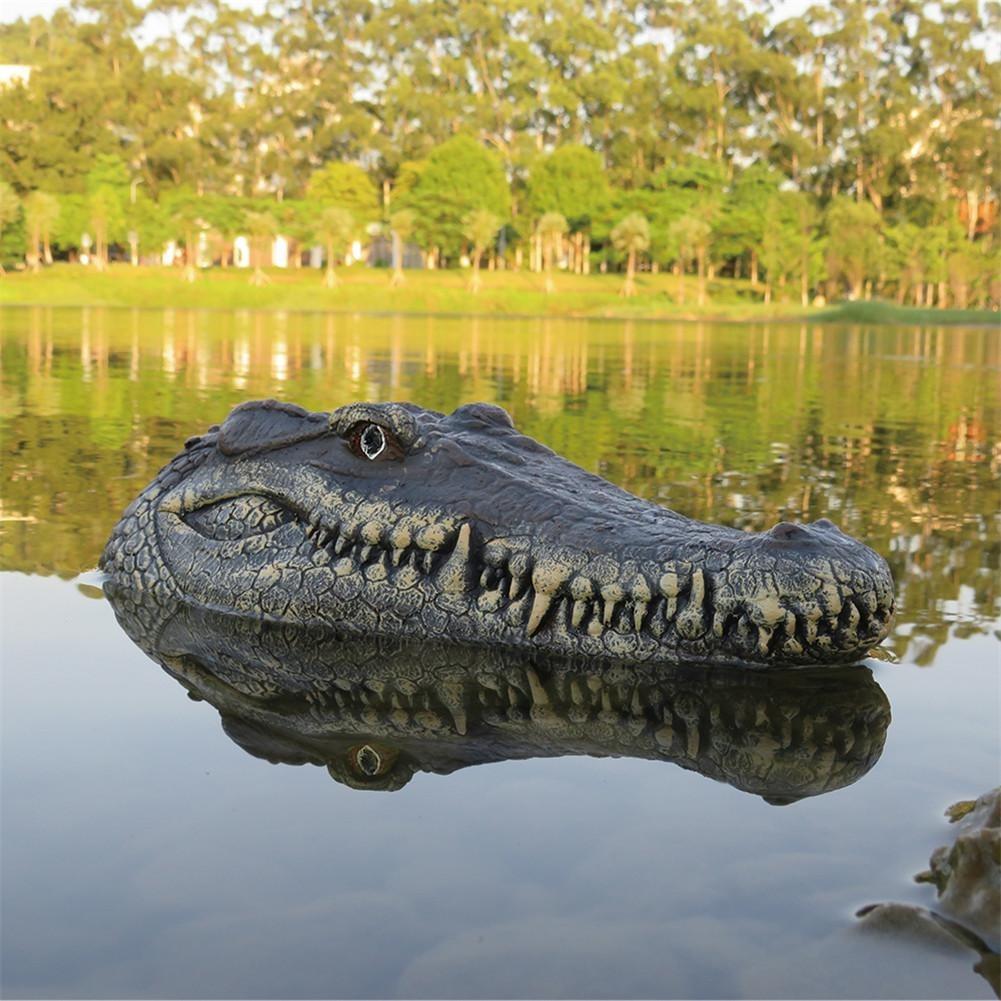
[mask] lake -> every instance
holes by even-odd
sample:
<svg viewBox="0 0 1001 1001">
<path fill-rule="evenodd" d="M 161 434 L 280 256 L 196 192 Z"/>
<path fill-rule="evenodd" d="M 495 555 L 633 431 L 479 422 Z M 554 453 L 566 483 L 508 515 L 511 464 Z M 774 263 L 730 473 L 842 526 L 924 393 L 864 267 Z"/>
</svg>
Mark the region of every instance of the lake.
<svg viewBox="0 0 1001 1001">
<path fill-rule="evenodd" d="M 995 329 L 688 324 L 272 313 L 7 308 L 0 311 L 2 474 L 2 990 L 5 997 L 889 997 L 992 998 L 972 952 L 862 931 L 854 912 L 882 900 L 933 906 L 934 890 L 912 880 L 950 835 L 943 809 L 998 784 L 1001 519 L 1001 334 Z M 210 677 L 166 673 L 133 642 L 87 572 L 124 507 L 186 439 L 222 419 L 236 402 L 273 396 L 325 411 L 353 400 L 409 400 L 444 412 L 476 399 L 502 404 L 523 431 L 628 490 L 696 518 L 760 531 L 780 521 L 828 517 L 887 557 L 897 582 L 898 610 L 891 638 L 860 668 L 811 682 L 732 677 L 596 681 L 613 728 L 629 718 L 628 698 L 744 707 L 700 732 L 719 756 L 691 744 L 662 753 L 636 730 L 616 740 L 589 724 L 562 741 L 534 730 L 532 714 L 499 711 L 522 750 L 475 747 L 449 733 L 447 764 L 413 769 L 397 784 L 366 786 L 325 761 L 323 747 L 227 704 L 221 719 Z M 770 749 L 752 708 L 840 734 L 823 745 L 824 782 L 786 797 L 755 753 L 788 770 L 795 762 Z M 193 644 L 216 627 L 198 620 L 186 628 Z M 851 727 L 868 742 L 849 767 Z M 318 727 L 337 706 L 311 712 Z"/>
</svg>

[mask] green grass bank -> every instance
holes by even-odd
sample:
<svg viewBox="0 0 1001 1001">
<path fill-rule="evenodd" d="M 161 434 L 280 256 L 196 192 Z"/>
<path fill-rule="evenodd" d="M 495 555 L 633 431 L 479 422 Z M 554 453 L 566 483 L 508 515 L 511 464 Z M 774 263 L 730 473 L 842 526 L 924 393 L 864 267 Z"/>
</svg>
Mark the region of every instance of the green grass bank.
<svg viewBox="0 0 1001 1001">
<path fill-rule="evenodd" d="M 747 282 L 724 279 L 709 282 L 707 304 L 696 306 L 696 281 L 690 276 L 683 280 L 671 274 L 642 274 L 637 279 L 637 296 L 621 297 L 622 276 L 555 274 L 555 291 L 545 293 L 543 275 L 526 272 L 483 272 L 480 292 L 469 291 L 467 271 L 410 271 L 401 287 L 391 287 L 388 271 L 358 267 L 339 269 L 337 288 L 325 288 L 320 271 L 268 269 L 266 285 L 251 285 L 248 270 L 216 269 L 201 272 L 193 283 L 185 281 L 180 270 L 115 264 L 102 273 L 77 265 L 60 263 L 35 274 L 18 270 L 0 277 L 0 305 L 24 305 L 215 309 L 249 309 L 421 314 L 471 314 L 683 320 L 693 319 L 753 322 L 808 319 L 815 322 L 940 325 L 947 324 L 1001 324 L 1001 313 L 987 311 L 918 309 L 874 301 L 805 308 L 789 300 L 763 304 L 760 291 Z"/>
</svg>

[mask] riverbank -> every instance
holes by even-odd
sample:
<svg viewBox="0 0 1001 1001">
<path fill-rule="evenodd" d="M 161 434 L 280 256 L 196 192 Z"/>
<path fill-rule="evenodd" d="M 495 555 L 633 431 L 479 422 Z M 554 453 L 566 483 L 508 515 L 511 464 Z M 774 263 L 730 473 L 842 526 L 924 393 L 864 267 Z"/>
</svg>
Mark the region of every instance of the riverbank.
<svg viewBox="0 0 1001 1001">
<path fill-rule="evenodd" d="M 696 306 L 696 281 L 690 275 L 683 281 L 672 274 L 638 275 L 636 297 L 621 297 L 622 276 L 556 274 L 552 294 L 545 293 L 543 275 L 527 272 L 483 272 L 480 292 L 468 290 L 469 271 L 409 271 L 402 286 L 391 288 L 388 271 L 358 267 L 339 269 L 337 288 L 325 288 L 320 271 L 268 269 L 266 285 L 252 286 L 247 270 L 217 269 L 201 272 L 193 283 L 185 281 L 180 270 L 115 264 L 104 274 L 75 264 L 57 264 L 38 273 L 10 272 L 0 279 L 0 305 L 94 306 L 156 308 L 296 310 L 418 314 L 473 314 L 680 320 L 694 319 L 751 322 L 809 319 L 814 322 L 941 325 L 948 324 L 999 324 L 1001 315 L 990 311 L 917 309 L 880 302 L 862 302 L 803 308 L 793 301 L 762 303 L 762 290 L 746 281 L 722 279 L 708 283 L 709 302 Z"/>
</svg>

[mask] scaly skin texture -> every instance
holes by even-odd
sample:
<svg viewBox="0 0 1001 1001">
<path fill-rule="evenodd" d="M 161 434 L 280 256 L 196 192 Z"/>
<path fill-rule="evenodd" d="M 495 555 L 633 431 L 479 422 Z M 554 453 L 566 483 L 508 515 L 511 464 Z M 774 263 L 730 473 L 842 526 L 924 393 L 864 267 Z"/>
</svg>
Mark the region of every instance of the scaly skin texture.
<svg viewBox="0 0 1001 1001">
<path fill-rule="evenodd" d="M 554 657 L 542 652 L 371 637 L 346 639 L 328 631 L 257 621 L 120 589 L 109 583 L 104 587 L 122 626 L 136 643 L 199 700 L 208 701 L 219 711 L 226 733 L 249 753 L 273 762 L 325 765 L 333 779 L 358 789 L 401 789 L 417 771 L 446 774 L 465 767 L 504 760 L 568 755 L 623 756 L 670 762 L 782 805 L 855 783 L 880 758 L 890 717 L 888 701 L 865 666 L 786 672 L 664 666 Z"/>
<path fill-rule="evenodd" d="M 418 637 L 647 662 L 787 665 L 850 662 L 863 656 L 888 633 L 894 603 L 892 579 L 885 560 L 823 519 L 805 527 L 783 523 L 759 535 L 700 523 L 634 496 L 574 465 L 516 430 L 504 410 L 484 403 L 464 406 L 447 416 L 406 404 L 352 404 L 331 413 L 310 413 L 289 404 L 266 401 L 238 406 L 221 426 L 190 442 L 128 508 L 106 546 L 100 565 L 117 585 L 257 618 L 336 628 L 366 635 Z"/>
</svg>

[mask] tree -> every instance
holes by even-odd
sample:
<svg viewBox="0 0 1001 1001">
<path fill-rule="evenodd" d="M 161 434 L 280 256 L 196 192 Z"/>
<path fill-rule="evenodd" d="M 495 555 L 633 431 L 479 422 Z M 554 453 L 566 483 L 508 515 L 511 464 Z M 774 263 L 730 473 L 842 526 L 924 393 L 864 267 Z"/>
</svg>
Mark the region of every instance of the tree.
<svg viewBox="0 0 1001 1001">
<path fill-rule="evenodd" d="M 765 270 L 765 303 L 771 302 L 776 286 L 784 291 L 788 278 L 795 270 L 800 260 L 799 235 L 796 219 L 788 197 L 792 192 L 776 192 L 769 201 L 765 213 L 765 226 L 761 243 L 760 258 Z"/>
<path fill-rule="evenodd" d="M 319 216 L 314 233 L 315 238 L 325 246 L 326 265 L 324 283 L 326 287 L 333 288 L 337 283 L 334 261 L 336 257 L 343 255 L 351 242 L 356 231 L 356 222 L 350 211 L 341 207 L 331 206 L 324 209 Z"/>
<path fill-rule="evenodd" d="M 7 231 L 19 218 L 21 211 L 20 201 L 11 185 L 0 179 L 0 238 L 6 235 Z M 0 274 L 5 274 L 2 261 L 0 259 Z"/>
<path fill-rule="evenodd" d="M 477 209 L 489 210 L 503 223 L 510 216 L 510 193 L 507 180 L 499 159 L 468 135 L 458 135 L 432 150 L 425 163 L 417 169 L 411 189 L 398 199 L 400 206 L 414 211 L 416 219 L 416 234 L 424 247 L 439 248 L 444 255 L 453 259 L 458 258 L 464 240 L 463 223 L 469 213 Z"/>
<path fill-rule="evenodd" d="M 688 214 L 675 221 L 671 227 L 671 236 L 677 248 L 677 257 L 680 267 L 679 302 L 685 302 L 685 268 L 694 259 L 697 264 L 698 286 L 698 296 L 697 301 L 700 306 L 705 304 L 705 263 L 708 243 L 712 230 L 706 221 L 693 214 Z"/>
<path fill-rule="evenodd" d="M 88 222 L 93 231 L 94 247 L 93 261 L 97 270 L 105 270 L 108 265 L 108 250 L 109 232 L 119 219 L 119 206 L 113 190 L 107 187 L 100 187 L 92 192 L 88 200 Z"/>
<path fill-rule="evenodd" d="M 477 209 L 467 214 L 463 222 L 463 234 L 473 247 L 472 264 L 472 270 L 470 282 L 470 291 L 475 293 L 479 291 L 481 282 L 480 275 L 480 263 L 483 252 L 495 239 L 501 222 L 495 214 L 485 209 Z"/>
<path fill-rule="evenodd" d="M 716 253 L 724 258 L 738 258 L 749 257 L 751 282 L 756 285 L 758 280 L 758 257 L 766 226 L 766 212 L 770 200 L 779 188 L 781 177 L 766 165 L 758 163 L 752 165 L 738 175 L 723 201 L 713 225 L 713 241 Z"/>
<path fill-rule="evenodd" d="M 220 264 L 225 268 L 231 262 L 234 242 L 244 226 L 244 210 L 236 199 L 215 194 L 202 198 L 202 215 L 220 244 Z"/>
<path fill-rule="evenodd" d="M 180 230 L 185 249 L 183 277 L 185 281 L 194 282 L 198 276 L 197 264 L 199 236 L 209 227 L 204 217 L 204 203 L 194 192 L 187 188 L 181 188 L 172 193 L 167 202 L 170 223 L 175 227 L 175 233 Z"/>
<path fill-rule="evenodd" d="M 369 175 L 360 167 L 352 163 L 330 162 L 312 174 L 308 184 L 308 194 L 310 201 L 323 206 L 336 206 L 349 212 L 357 224 L 362 227 L 379 219 L 380 211 L 378 190 Z"/>
<path fill-rule="evenodd" d="M 109 244 L 123 239 L 125 235 L 125 206 L 128 198 L 129 178 L 126 166 L 116 155 L 104 154 L 96 158 L 85 178 L 87 223 L 93 231 L 94 249 L 93 260 L 98 271 L 107 268 Z"/>
<path fill-rule="evenodd" d="M 561 245 L 568 228 L 567 222 L 563 215 L 557 212 L 547 212 L 540 219 L 536 228 L 537 236 L 541 243 L 544 270 L 545 274 L 545 290 L 547 294 L 551 294 L 555 288 L 552 275 L 553 262 L 556 252 Z"/>
<path fill-rule="evenodd" d="M 60 207 L 58 200 L 54 195 L 36 190 L 24 198 L 23 206 L 28 236 L 26 260 L 31 269 L 38 272 L 42 259 L 48 264 L 52 264 L 51 241 L 52 231 L 59 217 Z"/>
<path fill-rule="evenodd" d="M 251 253 L 253 264 L 253 271 L 249 283 L 256 286 L 262 286 L 268 283 L 269 279 L 263 269 L 262 264 L 269 243 L 274 240 L 278 230 L 278 224 L 273 215 L 267 211 L 248 210 L 245 214 L 244 219 L 246 227 L 250 234 Z"/>
<path fill-rule="evenodd" d="M 390 221 L 392 244 L 393 272 L 391 282 L 394 287 L 402 284 L 405 280 L 403 265 L 403 256 L 405 244 L 413 233 L 415 226 L 415 216 L 411 210 L 403 209 L 392 214 Z"/>
<path fill-rule="evenodd" d="M 842 281 L 848 285 L 850 300 L 860 299 L 867 276 L 871 275 L 879 255 L 879 216 L 872 203 L 855 201 L 845 196 L 839 196 L 829 203 L 826 214 L 828 241 L 827 265 L 830 276 L 835 282 Z"/>
<path fill-rule="evenodd" d="M 677 249 L 677 258 L 679 265 L 679 303 L 685 303 L 685 271 L 688 264 L 695 258 L 699 263 L 698 304 L 703 305 L 705 301 L 704 274 L 702 267 L 705 257 L 705 249 L 710 235 L 710 228 L 708 223 L 694 215 L 685 215 L 673 223 L 670 230 L 672 239 Z"/>
<path fill-rule="evenodd" d="M 585 273 L 590 250 L 590 239 L 595 225 L 610 211 L 611 192 L 606 171 L 599 155 L 583 146 L 571 145 L 558 148 L 549 155 L 536 161 L 531 168 L 525 194 L 525 206 L 531 216 L 539 216 L 550 211 L 560 213 L 566 218 L 569 230 L 578 235 L 578 247 L 574 262 L 577 273 Z"/>
<path fill-rule="evenodd" d="M 612 242 L 616 249 L 627 255 L 627 275 L 621 294 L 626 297 L 636 295 L 635 276 L 637 254 L 647 250 L 650 244 L 650 228 L 647 219 L 639 213 L 633 212 L 620 221 L 613 229 L 610 235 Z"/>
<path fill-rule="evenodd" d="M 889 280 L 896 284 L 896 301 L 900 306 L 906 302 L 908 293 L 912 293 L 914 305 L 924 305 L 925 263 L 923 249 L 923 236 L 921 228 L 910 222 L 902 222 L 885 228 L 884 233 L 885 241 L 884 262 Z"/>
</svg>

